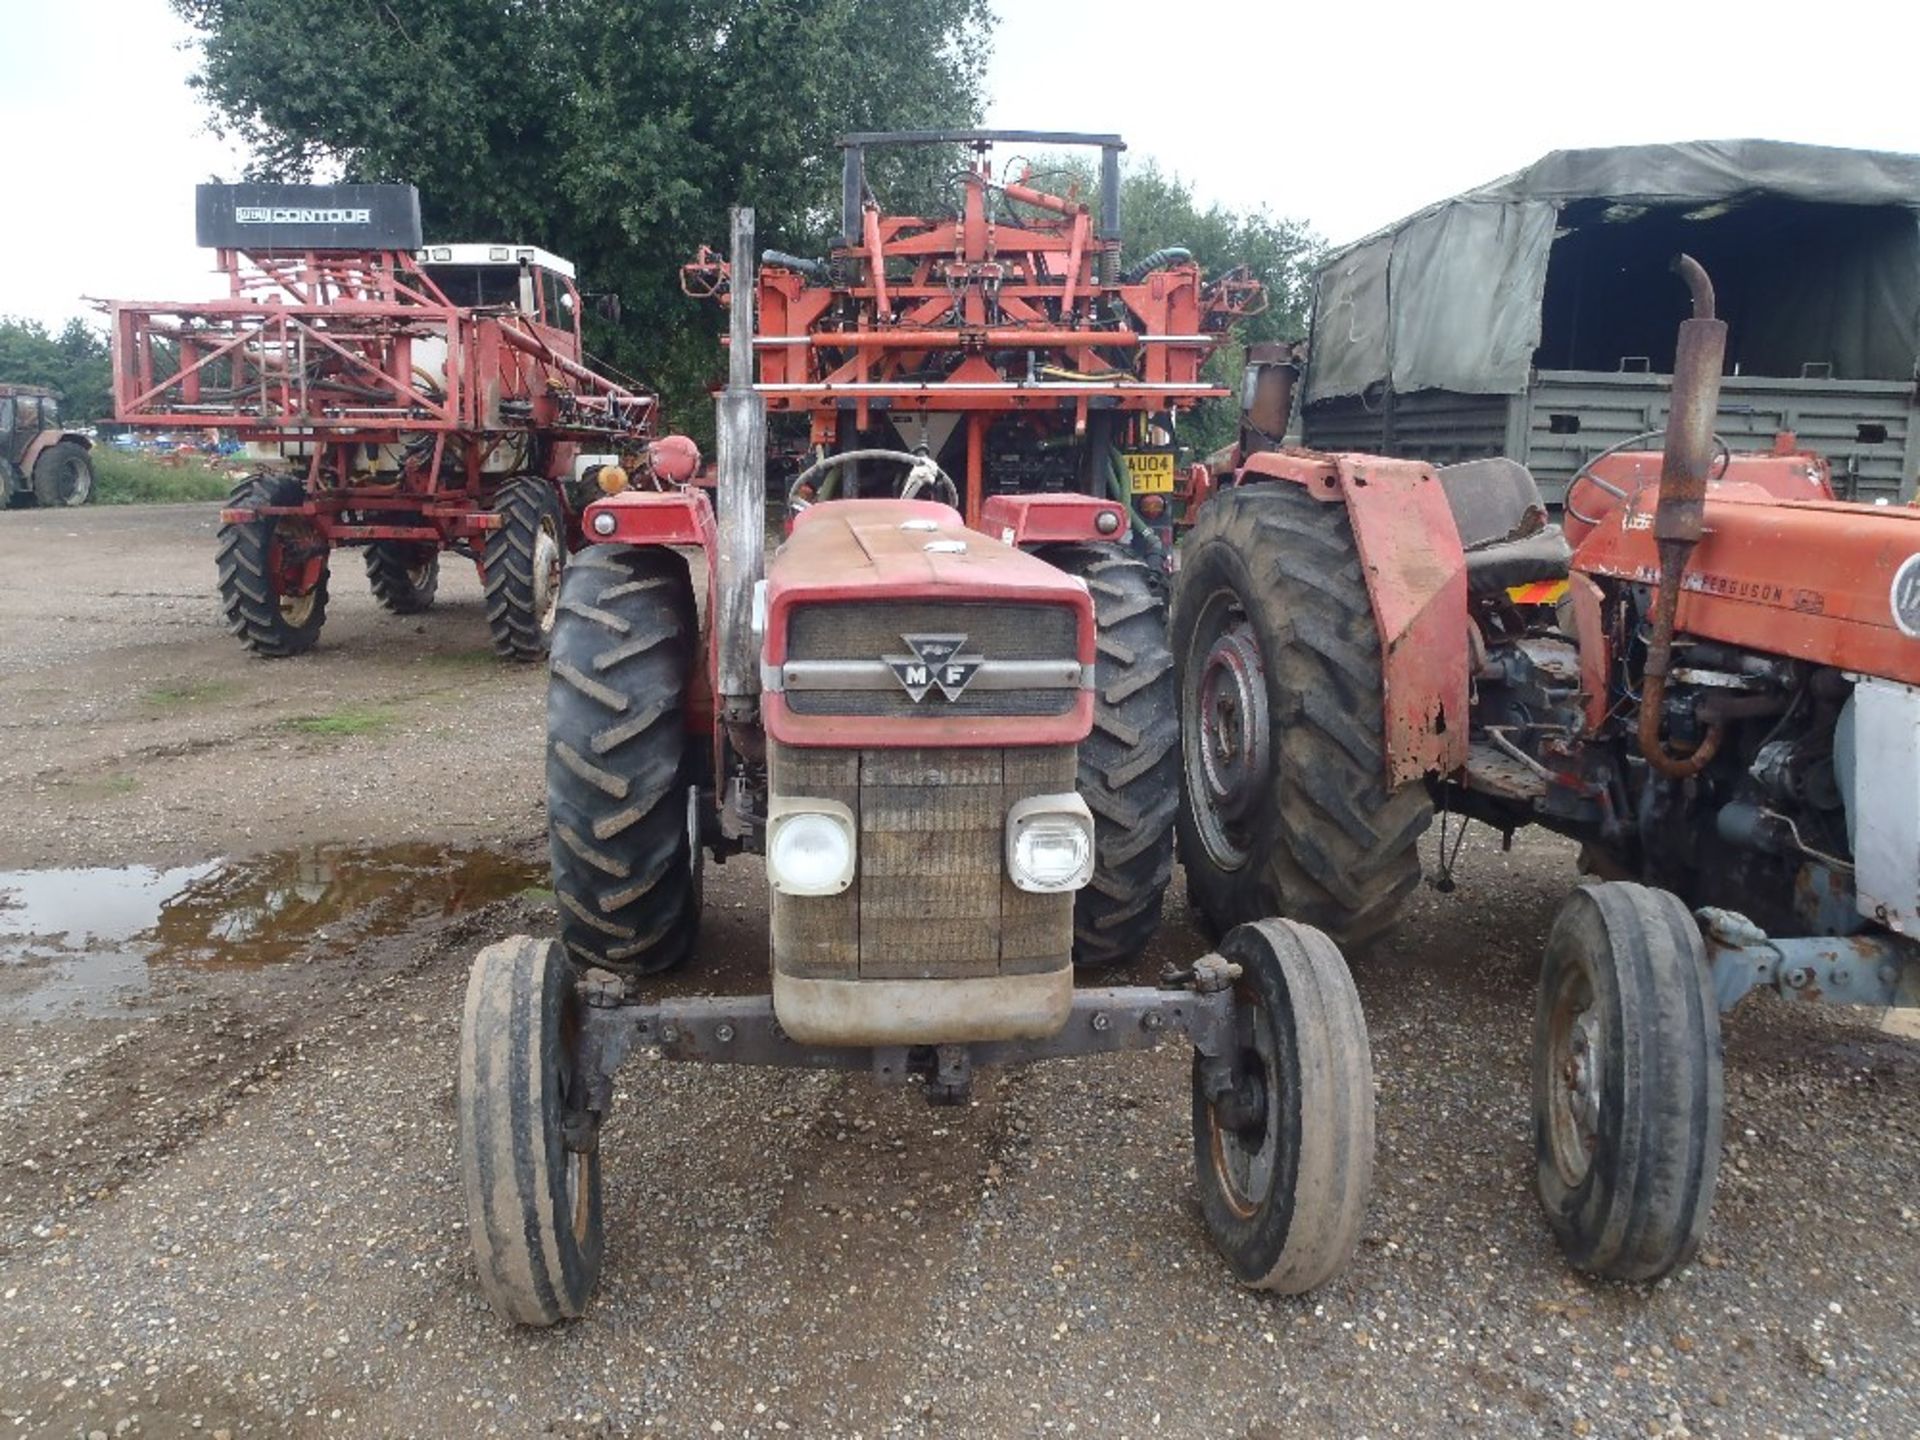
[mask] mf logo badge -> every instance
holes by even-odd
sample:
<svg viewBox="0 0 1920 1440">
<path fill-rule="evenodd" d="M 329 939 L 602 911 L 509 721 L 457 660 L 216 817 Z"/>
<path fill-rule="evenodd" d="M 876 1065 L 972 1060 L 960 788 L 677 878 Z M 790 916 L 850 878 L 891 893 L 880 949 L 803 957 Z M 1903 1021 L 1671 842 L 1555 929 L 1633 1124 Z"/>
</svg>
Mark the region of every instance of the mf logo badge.
<svg viewBox="0 0 1920 1440">
<path fill-rule="evenodd" d="M 915 703 L 920 703 L 930 690 L 937 688 L 949 702 L 958 699 L 984 661 L 982 655 L 960 653 L 968 638 L 965 634 L 902 635 L 902 640 L 912 653 L 906 656 L 892 655 L 882 657 Z"/>
<path fill-rule="evenodd" d="M 1890 592 L 1890 607 L 1896 624 L 1902 633 L 1911 638 L 1920 638 L 1920 552 L 1904 560 L 1894 578 Z"/>
</svg>

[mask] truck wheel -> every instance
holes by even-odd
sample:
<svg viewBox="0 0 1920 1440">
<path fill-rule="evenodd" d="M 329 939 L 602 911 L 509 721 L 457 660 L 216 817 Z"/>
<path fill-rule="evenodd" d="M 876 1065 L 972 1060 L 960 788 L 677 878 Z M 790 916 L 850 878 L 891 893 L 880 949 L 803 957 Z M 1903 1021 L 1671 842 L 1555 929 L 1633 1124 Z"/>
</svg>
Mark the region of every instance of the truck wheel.
<svg viewBox="0 0 1920 1440">
<path fill-rule="evenodd" d="M 70 441 L 61 441 L 50 446 L 36 459 L 32 472 L 32 485 L 37 505 L 42 507 L 77 506 L 87 503 L 93 497 L 95 478 L 89 454 L 83 445 Z"/>
<path fill-rule="evenodd" d="M 1197 1180 L 1203 1218 L 1218 1249 L 1240 1281 L 1254 1288 L 1304 1294 L 1344 1269 L 1360 1239 L 1372 1177 L 1374 1145 L 1374 1090 L 1367 1027 L 1359 998 L 1338 947 L 1323 933 L 1292 921 L 1271 919 L 1239 926 L 1227 935 L 1219 950 L 1243 969 L 1235 991 L 1240 1074 L 1255 1104 L 1239 1126 L 1224 1122 L 1204 1093 L 1199 1056 L 1193 1071 L 1193 1131 Z"/>
<path fill-rule="evenodd" d="M 653 973 L 677 965 L 693 953 L 699 920 L 698 798 L 685 719 L 687 683 L 699 659 L 698 632 L 686 563 L 671 551 L 594 545 L 580 552 L 565 574 L 554 631 L 548 689 L 547 775 L 550 855 L 563 939 L 574 963 L 629 974 Z"/>
<path fill-rule="evenodd" d="M 566 519 L 553 485 L 536 477 L 519 477 L 501 487 L 492 509 L 504 519 L 500 527 L 488 533 L 481 568 L 487 619 L 494 649 L 503 659 L 538 660 L 548 653 L 567 553 Z"/>
<path fill-rule="evenodd" d="M 1550 932 L 1543 963 L 1534 1034 L 1534 1130 L 1540 1201 L 1563 1250 L 1575 1267 L 1606 1278 L 1633 1281 L 1655 1280 L 1689 1263 L 1703 1237 L 1713 1197 L 1722 1137 L 1723 1075 L 1719 1018 L 1698 926 L 1679 897 L 1634 883 L 1609 882 L 1582 886 L 1565 901 Z"/>
<path fill-rule="evenodd" d="M 604 1250 L 601 1174 L 594 1122 L 578 1097 L 575 1065 L 580 1003 L 570 973 L 553 941 L 517 936 L 481 950 L 472 967 L 465 999 L 457 1091 L 463 1178 L 470 1237 L 481 1287 L 495 1313 L 514 1323 L 544 1327 L 582 1314 L 600 1272 Z"/>
<path fill-rule="evenodd" d="M 316 645 L 326 615 L 329 576 L 327 539 L 310 520 L 296 516 L 264 516 L 236 524 L 223 524 L 218 531 L 217 564 L 222 605 L 230 630 L 250 649 L 263 657 L 278 658 L 305 653 Z M 230 508 L 270 505 L 299 505 L 305 501 L 305 488 L 296 476 L 262 474 L 241 482 L 230 495 Z"/>
<path fill-rule="evenodd" d="M 1179 785 L 1177 696 L 1172 655 L 1166 640 L 1166 607 L 1150 568 L 1117 545 L 1080 544 L 1042 550 L 1041 558 L 1086 581 L 1094 603 L 1097 630 L 1096 689 L 1092 732 L 1079 748 L 1078 788 L 1095 818 L 1096 866 L 1092 880 L 1076 897 L 1073 960 L 1081 968 L 1127 967 L 1140 957 L 1156 931 L 1173 866 L 1173 828 Z"/>
<path fill-rule="evenodd" d="M 365 565 L 371 589 L 378 603 L 394 614 L 407 615 L 422 613 L 430 608 L 435 598 L 439 577 L 439 551 L 432 545 L 378 540 L 365 549 Z"/>
<path fill-rule="evenodd" d="M 1195 902 L 1216 931 L 1275 913 L 1320 927 L 1344 948 L 1364 945 L 1392 926 L 1421 879 L 1416 842 L 1432 821 L 1432 800 L 1420 783 L 1387 790 L 1383 745 L 1383 682 L 1378 634 L 1344 507 L 1315 500 L 1290 482 L 1233 490 L 1208 503 L 1185 546 L 1173 605 L 1172 638 L 1179 678 L 1183 759 L 1179 819 L 1180 850 Z"/>
</svg>

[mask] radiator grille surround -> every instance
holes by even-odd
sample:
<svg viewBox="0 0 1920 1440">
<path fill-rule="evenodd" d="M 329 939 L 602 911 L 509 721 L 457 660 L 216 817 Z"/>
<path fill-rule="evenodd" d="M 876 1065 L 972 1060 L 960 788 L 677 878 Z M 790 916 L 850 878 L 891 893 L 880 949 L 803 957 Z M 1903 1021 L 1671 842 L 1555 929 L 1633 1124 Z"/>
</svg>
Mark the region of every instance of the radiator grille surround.
<svg viewBox="0 0 1920 1440">
<path fill-rule="evenodd" d="M 1049 603 L 904 601 L 820 603 L 794 606 L 788 616 L 786 654 L 789 661 L 846 661 L 879 662 L 908 653 L 907 635 L 966 635 L 964 650 L 989 662 L 1078 661 L 1078 615 L 1070 605 Z M 1058 685 L 1005 689 L 971 685 L 951 700 L 936 687 L 917 700 L 900 684 L 878 688 L 788 688 L 785 705 L 797 715 L 843 715 L 855 717 L 964 716 L 1049 717 L 1069 713 L 1079 701 L 1076 687 Z"/>
</svg>

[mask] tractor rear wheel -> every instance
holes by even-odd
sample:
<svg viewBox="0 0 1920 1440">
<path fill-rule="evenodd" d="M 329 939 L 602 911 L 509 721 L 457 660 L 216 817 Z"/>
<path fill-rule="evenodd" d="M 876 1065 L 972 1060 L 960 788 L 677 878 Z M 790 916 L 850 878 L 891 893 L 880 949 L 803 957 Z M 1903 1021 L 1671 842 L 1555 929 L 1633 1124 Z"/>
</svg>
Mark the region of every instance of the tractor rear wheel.
<svg viewBox="0 0 1920 1440">
<path fill-rule="evenodd" d="M 371 589 L 378 603 L 394 614 L 409 615 L 425 612 L 434 603 L 439 577 L 439 551 L 434 545 L 392 541 L 376 541 L 365 549 L 365 565 Z"/>
<path fill-rule="evenodd" d="M 553 637 L 548 694 L 547 772 L 550 857 L 563 939 L 574 964 L 630 975 L 659 972 L 685 961 L 695 948 L 699 918 L 699 795 L 685 715 L 689 680 L 701 654 L 687 563 L 672 551 L 595 545 L 580 552 L 564 576 Z"/>
<path fill-rule="evenodd" d="M 258 516 L 245 522 L 221 525 L 218 533 L 217 562 L 222 605 L 230 630 L 250 649 L 263 657 L 278 658 L 304 653 L 314 648 L 324 623 L 328 598 L 328 541 L 311 521 L 299 516 Z M 258 475 L 241 482 L 230 495 L 230 508 L 301 505 L 306 498 L 303 483 L 292 475 Z"/>
<path fill-rule="evenodd" d="M 1079 747 L 1078 788 L 1095 818 L 1096 862 L 1093 878 L 1076 896 L 1073 961 L 1080 968 L 1124 967 L 1141 957 L 1157 928 L 1172 871 L 1179 778 L 1177 694 L 1172 654 L 1166 640 L 1166 605 L 1149 567 L 1120 546 L 1090 543 L 1050 547 L 1040 557 L 1086 582 L 1094 602 L 1097 641 L 1093 729 Z"/>
<path fill-rule="evenodd" d="M 1719 1017 L 1704 948 L 1695 920 L 1678 896 L 1629 882 L 1584 885 L 1565 901 L 1551 928 L 1542 969 L 1534 1037 L 1534 1124 L 1539 1198 L 1562 1248 L 1576 1267 L 1608 1279 L 1655 1281 L 1689 1263 L 1704 1233 L 1715 1187 L 1722 1138 L 1723 1074 Z"/>
<path fill-rule="evenodd" d="M 461 1161 L 470 1239 L 482 1290 L 496 1314 L 512 1323 L 545 1327 L 582 1314 L 602 1268 L 604 1230 L 597 1122 L 584 1106 L 577 1066 L 580 1001 L 570 972 L 553 941 L 517 936 L 481 950 L 471 969 L 464 1007 L 457 1089 Z"/>
<path fill-rule="evenodd" d="M 1224 1116 L 1204 1092 L 1202 1060 L 1195 1056 L 1193 1087 L 1193 1142 L 1202 1213 L 1214 1243 L 1239 1280 L 1250 1287 L 1299 1294 L 1318 1287 L 1343 1270 L 1359 1242 L 1370 1192 L 1375 1140 L 1373 1075 L 1365 1017 L 1352 978 L 1338 949 L 1322 932 L 1287 920 L 1265 920 L 1230 931 L 1219 950 L 1242 969 L 1236 987 L 1237 1107 Z"/>
<path fill-rule="evenodd" d="M 554 485 L 538 477 L 522 476 L 501 486 L 492 509 L 503 518 L 500 527 L 488 533 L 481 566 L 486 613 L 493 646 L 502 658 L 531 661 L 541 659 L 549 651 L 567 550 L 566 518 Z"/>
<path fill-rule="evenodd" d="M 1182 551 L 1171 629 L 1178 674 L 1183 760 L 1178 834 L 1191 897 L 1214 933 L 1275 913 L 1324 929 L 1343 949 L 1364 946 L 1392 926 L 1421 879 L 1416 842 L 1432 821 L 1432 800 L 1420 783 L 1388 790 L 1383 745 L 1384 696 L 1380 642 L 1344 506 L 1318 501 L 1294 484 L 1279 482 L 1230 491 L 1209 502 Z"/>
<path fill-rule="evenodd" d="M 73 441 L 61 441 L 50 446 L 36 459 L 32 473 L 32 484 L 37 505 L 41 507 L 78 506 L 87 503 L 93 496 L 95 479 L 90 457 L 85 446 Z"/>
</svg>

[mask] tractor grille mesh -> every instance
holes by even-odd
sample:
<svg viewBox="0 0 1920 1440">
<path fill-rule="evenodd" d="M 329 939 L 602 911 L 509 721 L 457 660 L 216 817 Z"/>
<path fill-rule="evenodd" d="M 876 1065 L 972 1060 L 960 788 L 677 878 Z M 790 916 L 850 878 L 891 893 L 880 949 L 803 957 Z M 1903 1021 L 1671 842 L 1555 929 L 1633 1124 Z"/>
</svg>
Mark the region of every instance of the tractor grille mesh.
<svg viewBox="0 0 1920 1440">
<path fill-rule="evenodd" d="M 802 605 L 790 613 L 787 656 L 794 660 L 876 660 L 906 653 L 904 634 L 965 634 L 965 650 L 992 660 L 1074 660 L 1077 656 L 1077 620 L 1071 607 L 1054 604 L 950 603 L 916 601 L 879 604 L 871 602 Z M 916 704 L 903 688 L 886 690 L 793 690 L 786 695 L 787 706 L 796 714 L 871 717 L 939 715 L 1041 717 L 1068 713 L 1079 698 L 1073 690 L 965 691 L 952 702 L 935 690 Z"/>
<path fill-rule="evenodd" d="M 871 979 L 959 978 L 1043 972 L 1067 963 L 1072 941 L 1072 894 L 1039 895 L 1021 891 L 1005 877 L 1005 818 L 1012 803 L 1027 796 L 1071 792 L 1075 787 L 1075 747 L 839 751 L 800 749 L 774 743 L 768 748 L 773 795 L 836 799 L 853 809 L 858 828 L 856 882 L 845 894 L 827 897 L 772 896 L 773 963 L 784 973 L 800 978 Z"/>
</svg>

